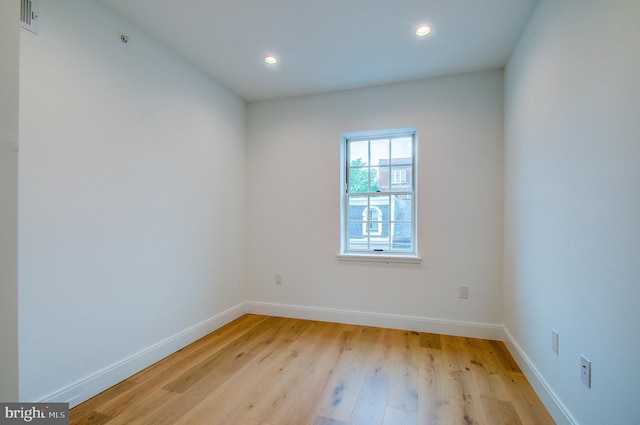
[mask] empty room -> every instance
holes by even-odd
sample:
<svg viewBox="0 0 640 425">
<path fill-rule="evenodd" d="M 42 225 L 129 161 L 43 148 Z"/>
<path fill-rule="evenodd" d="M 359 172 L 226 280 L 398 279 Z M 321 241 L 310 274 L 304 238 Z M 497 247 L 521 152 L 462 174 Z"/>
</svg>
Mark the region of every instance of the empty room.
<svg viewBox="0 0 640 425">
<path fill-rule="evenodd" d="M 640 3 L 636 0 L 237 0 L 13 0 L 0 2 L 0 403 L 68 403 L 71 424 L 372 425 L 497 424 L 634 425 L 640 419 L 640 308 Z"/>
</svg>

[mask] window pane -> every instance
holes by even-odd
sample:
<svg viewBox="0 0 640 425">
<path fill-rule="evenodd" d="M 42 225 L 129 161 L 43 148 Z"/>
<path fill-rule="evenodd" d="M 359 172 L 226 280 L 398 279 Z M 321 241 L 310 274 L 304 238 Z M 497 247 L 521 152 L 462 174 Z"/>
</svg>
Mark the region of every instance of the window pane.
<svg viewBox="0 0 640 425">
<path fill-rule="evenodd" d="M 384 165 L 389 165 L 389 139 L 383 139 L 381 140 L 371 140 L 370 144 L 371 148 L 371 166 Z"/>
<path fill-rule="evenodd" d="M 349 249 L 362 250 L 368 249 L 368 236 L 363 234 L 362 230 L 363 228 L 363 222 L 350 222 L 348 226 L 347 244 Z"/>
<path fill-rule="evenodd" d="M 391 240 L 393 249 L 412 250 L 412 239 L 413 235 L 411 223 L 396 223 L 392 225 L 392 232 Z"/>
<path fill-rule="evenodd" d="M 390 227 L 388 223 L 382 223 L 381 234 L 376 236 L 372 235 L 370 237 L 370 246 L 372 250 L 381 249 L 385 251 L 390 249 L 389 240 L 389 229 Z"/>
<path fill-rule="evenodd" d="M 370 191 L 373 192 L 377 192 L 382 190 L 381 186 L 380 185 L 380 175 L 381 169 L 378 167 L 371 167 L 370 170 Z"/>
<path fill-rule="evenodd" d="M 403 137 L 401 138 L 396 138 L 391 140 L 391 148 L 392 164 L 411 164 L 412 162 L 413 151 L 412 148 L 412 137 Z"/>
<path fill-rule="evenodd" d="M 362 233 L 370 236 L 375 235 L 380 235 L 382 230 L 382 226 L 383 214 L 382 210 L 376 206 L 371 206 L 362 212 L 363 227 Z"/>
<path fill-rule="evenodd" d="M 348 209 L 348 221 L 357 221 L 362 222 L 362 215 L 364 211 L 368 208 L 368 196 L 355 195 L 348 197 L 347 205 Z"/>
<path fill-rule="evenodd" d="M 412 195 L 397 195 L 393 197 L 393 212 L 390 238 L 393 249 L 404 250 L 413 250 L 413 235 L 412 218 L 413 214 Z"/>
<path fill-rule="evenodd" d="M 400 190 L 411 190 L 411 179 L 410 181 L 411 167 L 406 165 L 405 165 L 403 166 L 395 166 L 391 167 L 391 190 L 397 191 Z"/>
<path fill-rule="evenodd" d="M 369 156 L 368 140 L 363 141 L 355 141 L 349 143 L 349 164 L 353 166 L 363 165 L 367 165 L 369 164 L 368 160 Z"/>
<path fill-rule="evenodd" d="M 379 191 L 384 192 L 389 191 L 390 187 L 390 167 L 376 167 L 376 171 L 378 175 L 378 186 L 377 186 Z"/>
<path fill-rule="evenodd" d="M 354 193 L 360 193 L 369 191 L 369 169 L 365 167 L 353 167 L 349 169 L 349 186 L 348 191 Z"/>
<path fill-rule="evenodd" d="M 371 195 L 370 198 L 370 208 L 379 210 L 382 214 L 381 219 L 383 221 L 389 221 L 390 213 L 390 195 Z"/>
<path fill-rule="evenodd" d="M 394 221 L 404 221 L 411 222 L 413 214 L 412 195 L 393 195 L 392 215 L 391 220 Z"/>
</svg>

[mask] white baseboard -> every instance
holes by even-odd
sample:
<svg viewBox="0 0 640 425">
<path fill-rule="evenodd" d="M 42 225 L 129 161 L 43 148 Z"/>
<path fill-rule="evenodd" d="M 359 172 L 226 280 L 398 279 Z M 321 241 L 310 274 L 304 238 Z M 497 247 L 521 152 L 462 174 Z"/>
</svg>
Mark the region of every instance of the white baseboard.
<svg viewBox="0 0 640 425">
<path fill-rule="evenodd" d="M 36 402 L 69 402 L 71 408 L 83 402 L 149 366 L 241 316 L 246 312 L 245 303 L 241 303 L 204 321 L 182 331 L 99 371 L 46 396 Z"/>
<path fill-rule="evenodd" d="M 531 385 L 553 418 L 557 425 L 578 425 L 578 423 L 558 398 L 551 388 L 507 329 L 503 327 L 504 335 L 504 343 Z"/>
<path fill-rule="evenodd" d="M 450 335 L 499 340 L 503 339 L 503 325 L 455 321 L 388 314 L 335 309 L 289 305 L 251 301 L 246 301 L 246 312 L 248 313 L 331 322 L 417 331 Z"/>
</svg>

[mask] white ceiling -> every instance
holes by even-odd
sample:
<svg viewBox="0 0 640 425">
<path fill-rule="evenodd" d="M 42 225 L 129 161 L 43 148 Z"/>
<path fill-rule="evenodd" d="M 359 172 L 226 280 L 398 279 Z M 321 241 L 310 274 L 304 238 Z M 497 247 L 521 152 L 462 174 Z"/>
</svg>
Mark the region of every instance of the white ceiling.
<svg viewBox="0 0 640 425">
<path fill-rule="evenodd" d="M 499 68 L 503 66 L 538 0 L 134 0 L 98 0 L 104 5 L 156 38 L 247 101 L 261 100 L 364 87 L 444 75 Z M 415 30 L 423 22 L 432 26 L 432 33 L 424 38 L 416 37 Z M 264 57 L 269 54 L 277 56 L 280 62 L 274 66 L 264 64 Z"/>
</svg>

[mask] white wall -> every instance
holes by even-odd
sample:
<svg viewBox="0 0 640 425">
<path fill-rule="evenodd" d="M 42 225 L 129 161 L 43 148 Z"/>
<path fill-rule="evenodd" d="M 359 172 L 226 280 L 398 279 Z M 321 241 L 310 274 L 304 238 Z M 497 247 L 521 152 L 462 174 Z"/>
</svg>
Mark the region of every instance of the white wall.
<svg viewBox="0 0 640 425">
<path fill-rule="evenodd" d="M 485 72 L 337 93 L 254 103 L 249 105 L 248 121 L 249 207 L 248 215 L 249 265 L 249 300 L 259 303 L 340 310 L 483 324 L 501 324 L 502 230 L 502 73 L 498 71 Z M 336 257 L 339 249 L 339 212 L 340 136 L 342 132 L 403 127 L 418 126 L 419 178 L 419 248 L 423 261 L 418 265 L 339 262 Z M 465 301 L 457 298 L 457 285 L 470 286 L 470 299 Z M 283 285 L 274 285 L 275 273 L 283 273 Z M 282 312 L 288 309 L 267 308 L 258 311 Z M 332 316 L 337 321 L 345 316 Z"/>
<path fill-rule="evenodd" d="M 18 292 L 17 263 L 18 243 L 17 231 L 18 227 L 18 152 L 19 56 L 19 2 L 0 2 L 0 181 L 0 393 L 0 402 L 18 401 L 18 311 L 17 306 Z"/>
<path fill-rule="evenodd" d="M 20 398 L 25 401 L 74 398 L 72 405 L 122 379 L 216 325 L 214 318 L 245 300 L 246 250 L 246 107 L 244 102 L 142 33 L 90 0 L 41 1 L 40 34 L 21 32 L 19 231 Z M 127 45 L 119 40 L 123 30 L 131 37 Z"/>
<path fill-rule="evenodd" d="M 575 1 L 541 0 L 508 65 L 506 74 L 505 137 L 505 264 L 504 323 L 513 340 L 554 395 L 570 421 L 584 425 L 617 424 L 636 424 L 640 415 L 638 354 L 640 350 L 640 139 L 640 30 L 636 22 L 640 14 L 640 2 L 587 0 Z M 580 381 L 580 354 L 586 355 L 592 362 L 593 374 L 592 389 L 587 389 Z M 551 349 L 551 328 L 560 332 L 560 353 L 556 356 Z"/>
</svg>

